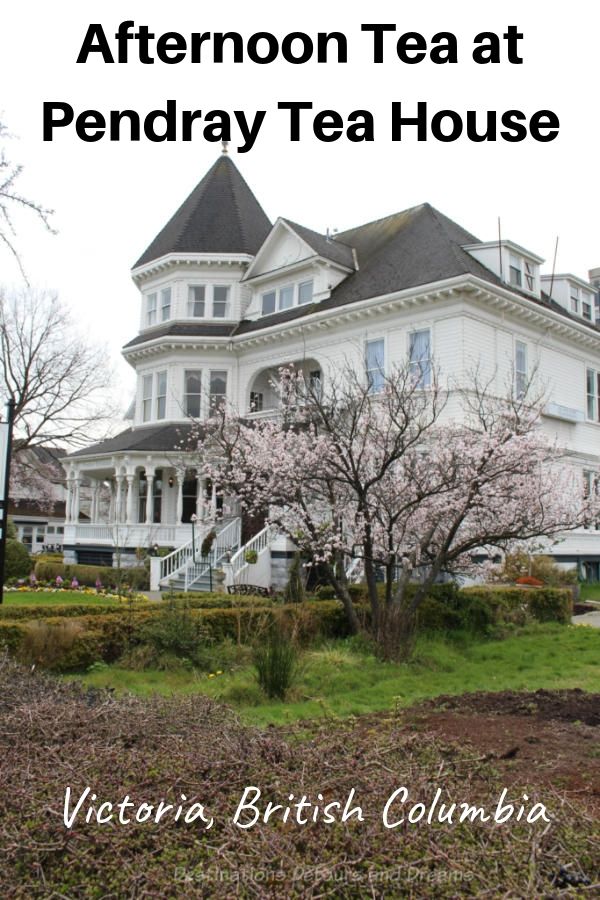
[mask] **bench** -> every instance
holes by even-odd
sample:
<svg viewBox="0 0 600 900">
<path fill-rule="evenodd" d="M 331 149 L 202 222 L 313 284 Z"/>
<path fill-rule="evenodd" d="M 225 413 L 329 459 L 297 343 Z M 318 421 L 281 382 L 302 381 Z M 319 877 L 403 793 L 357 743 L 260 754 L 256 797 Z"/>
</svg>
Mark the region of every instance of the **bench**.
<svg viewBox="0 0 600 900">
<path fill-rule="evenodd" d="M 248 584 L 241 585 L 229 585 L 226 591 L 230 594 L 236 594 L 245 596 L 250 595 L 255 596 L 270 597 L 272 596 L 272 592 L 270 588 Z"/>
</svg>

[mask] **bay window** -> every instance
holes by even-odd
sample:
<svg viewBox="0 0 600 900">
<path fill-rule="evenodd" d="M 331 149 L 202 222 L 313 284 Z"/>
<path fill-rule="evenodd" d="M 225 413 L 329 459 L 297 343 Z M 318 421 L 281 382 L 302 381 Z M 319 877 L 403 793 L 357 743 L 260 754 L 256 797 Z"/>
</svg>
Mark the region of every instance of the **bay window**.
<svg viewBox="0 0 600 900">
<path fill-rule="evenodd" d="M 212 314 L 214 318 L 226 318 L 227 314 L 229 294 L 229 286 L 214 285 L 213 288 L 213 303 Z"/>
<path fill-rule="evenodd" d="M 167 378 L 167 371 L 157 372 L 156 379 L 156 419 L 159 420 L 164 419 L 166 415 Z"/>
<path fill-rule="evenodd" d="M 162 290 L 161 291 L 161 321 L 165 321 L 170 318 L 171 308 L 171 288 L 167 288 Z"/>
<path fill-rule="evenodd" d="M 146 326 L 151 326 L 156 323 L 157 315 L 157 295 L 155 292 L 148 295 L 146 299 Z"/>
<path fill-rule="evenodd" d="M 209 415 L 213 415 L 216 410 L 225 402 L 227 391 L 227 371 L 216 371 L 214 370 L 210 372 L 209 395 Z"/>
<path fill-rule="evenodd" d="M 146 422 L 150 421 L 152 412 L 152 397 L 153 375 L 144 375 L 142 379 L 142 421 Z"/>
<path fill-rule="evenodd" d="M 184 374 L 184 409 L 185 415 L 195 418 L 200 418 L 201 402 L 201 371 L 197 370 L 186 370 Z"/>
<path fill-rule="evenodd" d="M 205 317 L 205 298 L 206 290 L 205 285 L 191 285 L 188 289 L 188 306 L 187 313 L 188 317 L 201 318 Z"/>
<path fill-rule="evenodd" d="M 409 335 L 409 369 L 417 387 L 422 388 L 429 387 L 431 383 L 431 336 L 430 329 L 424 329 L 413 332 Z"/>
</svg>

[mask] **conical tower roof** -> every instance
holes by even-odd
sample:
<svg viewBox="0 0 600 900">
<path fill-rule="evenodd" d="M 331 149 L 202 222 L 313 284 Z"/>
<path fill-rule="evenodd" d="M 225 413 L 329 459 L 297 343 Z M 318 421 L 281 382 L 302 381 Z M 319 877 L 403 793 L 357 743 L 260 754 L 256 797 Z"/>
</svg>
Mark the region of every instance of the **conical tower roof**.
<svg viewBox="0 0 600 900">
<path fill-rule="evenodd" d="M 223 153 L 138 260 L 133 268 L 147 264 L 169 253 L 226 253 L 255 254 L 271 229 L 271 223 L 230 157 Z"/>
</svg>

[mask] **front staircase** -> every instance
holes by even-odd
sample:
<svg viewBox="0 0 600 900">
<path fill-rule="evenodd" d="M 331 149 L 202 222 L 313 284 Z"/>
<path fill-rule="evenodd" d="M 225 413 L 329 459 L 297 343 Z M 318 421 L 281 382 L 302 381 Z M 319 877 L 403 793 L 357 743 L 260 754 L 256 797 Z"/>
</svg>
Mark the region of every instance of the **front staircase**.
<svg viewBox="0 0 600 900">
<path fill-rule="evenodd" d="M 215 588 L 215 571 L 221 570 L 231 557 L 240 548 L 241 534 L 241 519 L 238 517 L 222 522 L 214 540 L 210 551 L 205 557 L 201 557 L 201 547 L 207 532 L 200 529 L 194 538 L 163 558 L 152 560 L 153 566 L 151 572 L 151 586 L 152 590 L 195 591 L 209 591 Z"/>
</svg>

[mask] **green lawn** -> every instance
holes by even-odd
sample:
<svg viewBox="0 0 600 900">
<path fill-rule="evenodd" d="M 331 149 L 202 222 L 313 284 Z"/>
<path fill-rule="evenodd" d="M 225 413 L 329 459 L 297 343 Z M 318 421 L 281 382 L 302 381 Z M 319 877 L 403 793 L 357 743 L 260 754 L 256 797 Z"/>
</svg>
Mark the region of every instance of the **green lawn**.
<svg viewBox="0 0 600 900">
<path fill-rule="evenodd" d="M 600 583 L 596 582 L 590 582 L 588 583 L 582 583 L 580 589 L 580 597 L 581 601 L 590 600 L 600 601 Z"/>
<path fill-rule="evenodd" d="M 78 591 L 63 591 L 57 592 L 47 591 L 4 591 L 3 606 L 43 606 L 54 605 L 58 606 L 69 605 L 118 605 L 121 601 L 94 593 L 89 594 Z"/>
<path fill-rule="evenodd" d="M 252 668 L 247 664 L 239 667 L 223 665 L 224 674 L 211 677 L 207 674 L 183 669 L 168 671 L 147 670 L 133 671 L 115 666 L 100 668 L 80 677 L 88 685 L 126 690 L 144 695 L 200 692 L 239 708 L 244 720 L 257 725 L 278 724 L 324 716 L 343 717 L 404 706 L 437 695 L 480 691 L 555 689 L 579 687 L 591 691 L 600 691 L 600 630 L 579 626 L 548 625 L 529 626 L 518 635 L 495 641 L 466 639 L 422 638 L 409 664 L 386 664 L 353 649 L 351 643 L 341 641 L 304 653 L 298 680 L 286 703 L 265 701 L 256 683 Z"/>
</svg>

